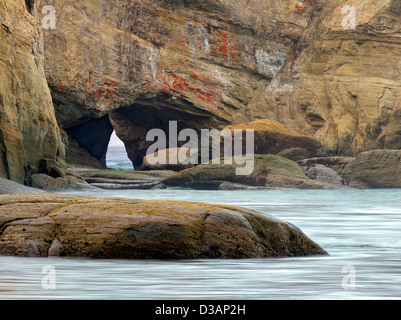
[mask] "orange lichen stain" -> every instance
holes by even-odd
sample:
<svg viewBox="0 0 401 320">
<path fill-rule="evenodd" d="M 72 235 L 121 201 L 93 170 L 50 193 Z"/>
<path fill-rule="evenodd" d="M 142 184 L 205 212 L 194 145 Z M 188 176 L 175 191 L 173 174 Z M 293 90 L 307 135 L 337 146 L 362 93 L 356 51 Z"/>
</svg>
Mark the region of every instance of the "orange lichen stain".
<svg viewBox="0 0 401 320">
<path fill-rule="evenodd" d="M 218 36 L 220 40 L 219 47 L 219 52 L 225 54 L 223 55 L 227 55 L 228 53 L 228 48 L 229 44 L 228 39 L 228 34 L 223 32 L 221 32 Z"/>
<path fill-rule="evenodd" d="M 118 84 L 112 81 L 103 81 L 103 82 L 98 89 L 96 89 L 91 86 L 87 86 L 86 89 L 86 98 L 88 99 L 93 98 L 97 101 L 99 101 L 105 98 L 113 98 L 116 94 L 116 92 L 118 88 Z"/>
<path fill-rule="evenodd" d="M 151 90 L 155 92 L 159 92 L 168 93 L 174 96 L 181 94 L 194 97 L 198 101 L 214 110 L 218 110 L 214 101 L 214 99 L 222 95 L 217 89 L 222 87 L 221 82 L 212 80 L 207 77 L 193 73 L 189 79 L 183 77 L 174 73 L 166 73 L 164 72 L 161 77 L 161 82 L 156 82 L 148 79 L 147 86 L 147 90 Z"/>
<path fill-rule="evenodd" d="M 296 5 L 294 11 L 299 14 L 305 13 L 303 12 L 310 6 L 317 4 L 320 1 L 318 0 L 304 0 L 301 2 L 300 0 Z"/>
<path fill-rule="evenodd" d="M 300 2 L 298 2 L 295 7 L 295 12 L 297 12 L 299 14 L 303 13 L 305 8 L 305 5 Z"/>
<path fill-rule="evenodd" d="M 232 48 L 231 52 L 230 50 L 230 55 L 233 60 L 236 60 L 236 56 L 237 58 L 236 54 L 238 51 L 238 49 L 236 45 L 233 45 Z"/>
<path fill-rule="evenodd" d="M 234 60 L 236 60 L 236 57 L 238 49 L 236 45 L 232 44 L 233 40 L 233 34 L 230 35 L 226 32 L 220 32 L 216 34 L 217 38 L 217 45 L 218 53 L 231 57 Z"/>
<path fill-rule="evenodd" d="M 152 85 L 150 80 L 147 80 L 147 84 L 146 88 L 147 90 L 151 89 Z"/>
<path fill-rule="evenodd" d="M 186 40 L 182 40 L 177 43 L 184 49 L 184 51 L 188 51 L 189 49 L 190 42 L 187 38 Z"/>
<path fill-rule="evenodd" d="M 200 81 L 204 81 L 209 79 L 208 78 L 204 78 L 200 76 L 197 74 L 194 73 L 191 75 L 193 79 Z"/>
<path fill-rule="evenodd" d="M 54 87 L 59 90 L 63 87 L 63 86 L 62 82 L 57 82 L 55 81 L 51 78 L 50 77 L 47 81 L 47 82 L 49 86 L 50 87 Z"/>
<path fill-rule="evenodd" d="M 209 77 L 204 76 L 194 73 L 191 74 L 191 75 L 193 79 L 202 83 L 202 85 L 213 87 L 224 87 L 227 86 L 220 81 L 214 79 L 210 79 Z"/>
</svg>

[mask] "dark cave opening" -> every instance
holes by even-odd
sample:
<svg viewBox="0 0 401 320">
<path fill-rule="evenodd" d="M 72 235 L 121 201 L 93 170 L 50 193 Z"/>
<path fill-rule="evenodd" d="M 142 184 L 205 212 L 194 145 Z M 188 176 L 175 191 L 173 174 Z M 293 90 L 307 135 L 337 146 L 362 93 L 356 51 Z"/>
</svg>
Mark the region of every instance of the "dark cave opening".
<svg viewBox="0 0 401 320">
<path fill-rule="evenodd" d="M 186 99 L 164 94 L 145 94 L 136 100 L 134 104 L 116 109 L 110 112 L 101 118 L 93 119 L 65 130 L 73 143 L 69 146 L 79 151 L 72 151 L 68 152 L 69 157 L 81 163 L 88 163 L 88 158 L 94 158 L 102 168 L 107 168 L 107 157 L 111 155 L 114 147 L 110 142 L 112 138 L 122 140 L 118 151 L 120 157 L 124 157 L 126 170 L 142 170 L 144 158 L 149 148 L 156 141 L 147 141 L 147 135 L 151 129 L 159 129 L 163 131 L 169 140 L 169 128 L 171 122 L 177 122 L 178 133 L 185 129 L 192 129 L 197 132 L 205 128 L 217 128 L 224 124 L 216 116 L 207 111 L 196 107 Z M 177 147 L 184 145 L 187 141 L 180 141 Z M 87 153 L 91 156 L 82 157 L 82 153 Z"/>
<path fill-rule="evenodd" d="M 87 151 L 94 159 L 98 160 L 101 166 L 106 168 L 106 156 L 111 136 L 114 130 L 107 114 L 101 118 L 93 119 L 74 127 L 66 129 L 67 134 L 70 138 L 78 142 L 79 146 Z"/>
<path fill-rule="evenodd" d="M 178 132 L 187 129 L 192 129 L 198 132 L 204 128 L 217 128 L 223 124 L 207 111 L 197 108 L 190 102 L 185 99 L 168 95 L 144 95 L 137 99 L 136 104 L 117 109 L 109 113 L 109 117 L 118 137 L 124 142 L 128 156 L 136 169 L 141 169 L 148 149 L 155 141 L 147 141 L 146 137 L 150 130 L 155 129 L 159 129 L 163 131 L 168 139 L 170 122 L 177 122 Z M 177 147 L 184 145 L 187 142 L 181 141 Z"/>
</svg>

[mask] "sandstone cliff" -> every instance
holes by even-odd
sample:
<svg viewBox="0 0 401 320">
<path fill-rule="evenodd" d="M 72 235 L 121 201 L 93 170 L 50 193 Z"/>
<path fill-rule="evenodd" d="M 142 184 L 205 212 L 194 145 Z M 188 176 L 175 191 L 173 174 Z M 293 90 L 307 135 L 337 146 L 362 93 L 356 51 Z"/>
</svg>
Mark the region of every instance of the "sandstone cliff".
<svg viewBox="0 0 401 320">
<path fill-rule="evenodd" d="M 43 65 L 43 47 L 42 35 L 32 6 L 27 5 L 31 2 L 19 1 L 0 0 L 0 136 L 0 178 L 10 179 L 23 184 L 29 179 L 30 175 L 38 172 L 42 159 L 56 160 L 63 163 L 65 152 L 56 119 L 50 91 L 47 85 Z"/>
<path fill-rule="evenodd" d="M 117 133 L 125 143 L 130 157 L 137 166 L 141 164 L 145 150 L 149 145 L 144 138 L 147 131 L 155 127 L 166 129 L 170 120 L 177 120 L 182 128 L 213 128 L 265 118 L 283 123 L 289 128 L 318 139 L 320 155 L 354 155 L 365 150 L 401 147 L 399 136 L 400 104 L 399 59 L 401 47 L 400 24 L 401 4 L 396 0 L 357 0 L 352 3 L 355 13 L 355 28 L 344 28 L 343 21 L 351 13 L 342 9 L 350 3 L 342 0 L 268 0 L 204 0 L 102 1 L 80 0 L 72 2 L 48 0 L 38 1 L 38 5 L 53 4 L 57 13 L 57 29 L 45 33 L 46 74 L 51 88 L 60 125 L 68 131 L 76 126 L 108 114 Z M 107 144 L 107 137 L 97 142 Z"/>
<path fill-rule="evenodd" d="M 71 138 L 104 165 L 105 151 L 113 128 L 125 143 L 128 155 L 135 165 L 140 166 L 149 143 L 145 141 L 146 132 L 154 128 L 168 129 L 169 120 L 179 121 L 179 128 L 208 129 L 248 123 L 258 119 L 267 119 L 284 124 L 288 129 L 317 139 L 317 155 L 333 155 L 354 156 L 363 151 L 378 149 L 400 149 L 400 97 L 401 5 L 398 0 L 355 0 L 352 4 L 355 15 L 355 26 L 344 28 L 351 11 L 346 0 L 246 0 L 162 0 L 98 1 L 88 0 L 66 1 L 59 0 L 13 1 L 0 0 L 2 50 L 0 54 L 1 81 L 0 110 L 0 176 L 24 183 L 37 170 L 42 157 L 63 162 L 65 152 L 55 119 Z M 54 5 L 56 21 L 55 29 L 42 30 L 43 6 Z M 56 113 L 52 108 L 51 95 Z"/>
</svg>

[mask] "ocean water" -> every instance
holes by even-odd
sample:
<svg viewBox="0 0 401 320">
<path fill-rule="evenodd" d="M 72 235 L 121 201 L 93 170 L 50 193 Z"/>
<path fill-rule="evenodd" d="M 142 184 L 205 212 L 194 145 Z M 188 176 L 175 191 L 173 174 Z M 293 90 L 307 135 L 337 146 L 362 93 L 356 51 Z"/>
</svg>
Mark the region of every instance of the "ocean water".
<svg viewBox="0 0 401 320">
<path fill-rule="evenodd" d="M 285 300 L 358 299 L 362 300 L 401 299 L 401 190 L 260 190 L 238 191 L 203 191 L 168 189 L 164 190 L 137 190 L 82 192 L 73 194 L 92 196 L 113 196 L 143 199 L 165 199 L 219 203 L 242 206 L 273 215 L 297 225 L 311 238 L 328 251 L 329 256 L 319 256 L 295 258 L 275 258 L 232 260 L 185 260 L 181 261 L 159 260 L 101 260 L 66 258 L 32 258 L 0 257 L 0 299 L 111 299 L 128 300 L 181 299 L 210 300 L 220 299 Z M 54 269 L 56 289 L 50 289 L 43 284 L 46 274 L 41 272 L 46 265 Z"/>
<path fill-rule="evenodd" d="M 131 161 L 123 160 L 107 160 L 106 164 L 108 168 L 118 170 L 134 170 L 134 167 Z"/>
<path fill-rule="evenodd" d="M 125 147 L 121 146 L 110 146 L 106 155 L 106 164 L 108 168 L 118 170 L 134 170 L 134 167 L 132 163 L 129 159 L 126 152 Z"/>
</svg>

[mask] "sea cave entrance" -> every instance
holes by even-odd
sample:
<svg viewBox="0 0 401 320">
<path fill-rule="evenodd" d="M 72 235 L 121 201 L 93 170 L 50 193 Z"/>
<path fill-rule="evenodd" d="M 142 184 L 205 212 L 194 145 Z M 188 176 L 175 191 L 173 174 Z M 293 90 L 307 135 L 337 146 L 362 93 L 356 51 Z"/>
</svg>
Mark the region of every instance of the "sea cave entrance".
<svg viewBox="0 0 401 320">
<path fill-rule="evenodd" d="M 170 121 L 178 122 L 178 132 L 185 129 L 193 129 L 198 132 L 205 128 L 218 128 L 225 123 L 209 111 L 195 106 L 186 99 L 169 95 L 153 95 L 145 94 L 137 99 L 134 104 L 122 107 L 112 111 L 100 118 L 95 118 L 71 128 L 65 129 L 71 141 L 68 152 L 70 157 L 75 159 L 82 163 L 88 163 L 88 158 L 94 159 L 101 167 L 107 168 L 130 170 L 141 170 L 143 166 L 143 161 L 147 151 L 154 141 L 146 141 L 147 133 L 153 129 L 162 129 L 166 134 L 168 139 Z M 82 156 L 87 152 L 88 156 Z M 79 146 L 74 148 L 74 144 Z"/>
<path fill-rule="evenodd" d="M 170 138 L 170 123 L 174 121 L 177 125 L 177 130 L 176 134 L 186 129 L 191 129 L 199 133 L 201 129 L 210 128 L 218 128 L 225 124 L 208 110 L 199 108 L 187 99 L 167 94 L 144 94 L 137 99 L 134 104 L 119 108 L 109 113 L 109 118 L 117 136 L 124 142 L 128 157 L 132 162 L 135 169 L 140 170 L 144 167 L 144 159 L 150 146 L 156 142 L 147 140 L 147 136 L 150 131 L 154 129 L 158 129 L 164 132 L 168 142 Z M 177 147 L 184 145 L 187 141 L 179 141 Z M 176 136 L 171 139 L 177 139 Z"/>
</svg>

